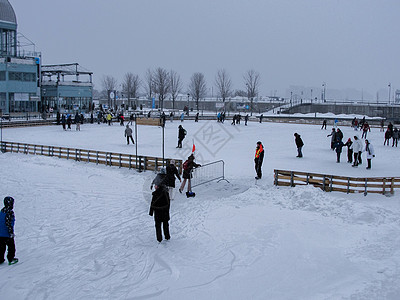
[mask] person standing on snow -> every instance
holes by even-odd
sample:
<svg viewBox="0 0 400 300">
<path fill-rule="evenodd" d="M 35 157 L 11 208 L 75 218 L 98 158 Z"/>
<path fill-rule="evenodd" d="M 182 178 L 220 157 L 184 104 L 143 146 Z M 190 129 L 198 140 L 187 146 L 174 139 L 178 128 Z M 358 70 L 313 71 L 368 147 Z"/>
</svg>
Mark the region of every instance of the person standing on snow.
<svg viewBox="0 0 400 300">
<path fill-rule="evenodd" d="M 396 147 L 398 146 L 399 132 L 397 128 L 398 127 L 394 127 L 392 138 L 393 140 L 392 147 L 396 146 Z"/>
<path fill-rule="evenodd" d="M 182 142 L 185 137 L 187 133 L 186 130 L 181 126 L 183 125 L 179 125 L 178 128 L 178 146 L 175 148 L 182 148 Z"/>
<path fill-rule="evenodd" d="M 388 128 L 385 133 L 385 137 L 384 144 L 385 146 L 387 142 L 387 146 L 389 146 L 389 143 L 392 136 L 392 134 L 389 128 Z"/>
<path fill-rule="evenodd" d="M 348 160 L 347 161 L 348 163 L 352 163 L 353 161 L 353 144 L 352 146 L 353 142 L 352 143 L 351 139 L 350 137 L 344 145 L 345 146 L 349 147 L 348 148 L 347 152 L 347 156 Z"/>
<path fill-rule="evenodd" d="M 166 181 L 166 185 L 168 188 L 168 189 L 170 200 L 174 200 L 173 193 L 175 186 L 175 177 L 179 179 L 180 183 L 181 182 L 181 178 L 179 174 L 178 170 L 175 165 L 175 160 L 171 159 L 173 160 L 170 160 L 170 164 L 166 167 L 166 174 L 167 172 Z"/>
<path fill-rule="evenodd" d="M 192 172 L 193 168 L 201 167 L 201 165 L 194 162 L 195 157 L 194 156 L 192 153 L 184 163 L 183 166 L 183 175 L 182 173 L 183 180 L 181 185 L 179 189 L 179 192 L 182 193 L 186 184 L 186 181 L 188 181 L 188 187 L 186 195 L 189 197 L 191 192 L 191 184 Z"/>
<path fill-rule="evenodd" d="M 295 139 L 295 143 L 297 148 L 298 154 L 296 157 L 300 158 L 303 157 L 302 152 L 302 148 L 304 145 L 304 144 L 299 134 L 298 133 L 294 133 Z"/>
<path fill-rule="evenodd" d="M 6 249 L 8 247 L 7 258 L 9 265 L 14 264 L 18 262 L 18 258 L 15 258 L 15 254 L 16 250 L 15 251 L 14 231 L 15 217 L 13 209 L 14 204 L 14 200 L 11 196 L 4 197 L 4 208 L 1 209 L 0 214 L 0 264 L 3 264 L 5 261 L 4 257 Z"/>
<path fill-rule="evenodd" d="M 257 176 L 256 175 L 255 179 L 261 179 L 262 175 L 262 171 L 261 169 L 263 161 L 264 155 L 264 151 L 263 146 L 261 141 L 258 141 L 257 143 L 254 161 L 255 163 L 255 168 Z"/>
<path fill-rule="evenodd" d="M 132 129 L 128 126 L 130 125 L 126 125 L 125 134 L 126 139 L 127 137 L 127 143 L 129 146 L 129 139 L 131 139 L 133 145 L 134 143 L 135 145 L 132 135 Z"/>
<path fill-rule="evenodd" d="M 354 156 L 354 161 L 352 166 L 355 167 L 356 167 L 363 162 L 361 160 L 361 155 L 363 146 L 360 139 L 356 136 L 354 136 L 353 150 Z"/>
<path fill-rule="evenodd" d="M 334 144 L 336 140 L 336 132 L 335 128 L 332 128 L 332 130 L 330 134 L 328 135 L 327 136 L 327 137 L 331 136 L 331 150 L 334 150 Z"/>
<path fill-rule="evenodd" d="M 337 155 L 337 163 L 340 163 L 340 158 L 343 146 L 344 146 L 344 142 L 343 144 L 342 140 L 337 140 L 335 143 L 334 147 L 336 151 Z"/>
<path fill-rule="evenodd" d="M 363 131 L 361 139 L 362 138 L 367 138 L 367 132 L 372 130 L 370 128 L 370 127 L 368 123 L 369 122 L 365 122 L 363 125 L 362 130 Z"/>
<path fill-rule="evenodd" d="M 371 161 L 375 156 L 374 148 L 373 147 L 371 143 L 366 138 L 365 143 L 365 150 L 367 154 L 367 161 L 368 165 L 367 165 L 366 169 L 371 169 Z"/>
<path fill-rule="evenodd" d="M 154 215 L 157 242 L 161 242 L 163 240 L 162 233 L 163 229 L 165 239 L 168 240 L 170 239 L 169 225 L 170 215 L 170 200 L 167 189 L 162 178 L 161 174 L 162 170 L 153 181 L 152 183 L 152 187 L 154 183 L 155 190 L 152 194 L 152 199 L 149 212 L 150 217 Z"/>
</svg>

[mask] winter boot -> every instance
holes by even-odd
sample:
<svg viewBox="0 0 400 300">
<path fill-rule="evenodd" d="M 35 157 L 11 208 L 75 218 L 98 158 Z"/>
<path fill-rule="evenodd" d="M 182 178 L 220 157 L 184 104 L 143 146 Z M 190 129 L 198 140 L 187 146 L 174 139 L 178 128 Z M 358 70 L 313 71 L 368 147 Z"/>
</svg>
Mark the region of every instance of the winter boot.
<svg viewBox="0 0 400 300">
<path fill-rule="evenodd" d="M 12 259 L 9 263 L 9 265 L 12 265 L 18 263 L 19 259 L 18 261 L 18 258 L 16 258 Z"/>
</svg>

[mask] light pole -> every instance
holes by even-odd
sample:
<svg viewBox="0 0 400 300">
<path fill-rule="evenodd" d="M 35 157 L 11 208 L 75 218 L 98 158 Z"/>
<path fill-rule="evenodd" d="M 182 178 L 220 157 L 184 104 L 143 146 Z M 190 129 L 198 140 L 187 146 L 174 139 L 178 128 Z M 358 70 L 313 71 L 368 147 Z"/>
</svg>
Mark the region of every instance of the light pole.
<svg viewBox="0 0 400 300">
<path fill-rule="evenodd" d="M 389 90 L 388 103 L 390 106 L 390 102 L 391 90 L 391 83 L 389 82 L 388 86 Z"/>
<path fill-rule="evenodd" d="M 187 97 L 187 116 L 189 116 L 189 99 L 190 95 L 188 92 Z"/>
<path fill-rule="evenodd" d="M 310 100 L 311 98 L 311 105 L 312 103 L 312 97 L 313 89 L 311 89 L 311 95 Z"/>
<path fill-rule="evenodd" d="M 325 81 L 322 85 L 323 89 L 323 102 L 326 102 L 326 85 Z"/>
</svg>

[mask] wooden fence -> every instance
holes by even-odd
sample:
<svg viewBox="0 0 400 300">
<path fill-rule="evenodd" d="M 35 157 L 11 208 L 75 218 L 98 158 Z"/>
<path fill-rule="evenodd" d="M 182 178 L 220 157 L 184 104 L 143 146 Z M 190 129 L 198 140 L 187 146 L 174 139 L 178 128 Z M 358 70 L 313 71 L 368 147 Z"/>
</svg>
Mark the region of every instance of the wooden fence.
<svg viewBox="0 0 400 300">
<path fill-rule="evenodd" d="M 394 189 L 400 188 L 400 177 L 382 177 L 362 178 L 328 175 L 312 173 L 292 171 L 282 170 L 274 170 L 274 184 L 278 186 L 287 186 L 306 185 L 310 184 L 327 192 L 336 191 L 348 193 L 364 193 L 365 196 L 367 193 L 371 193 L 388 194 L 386 193 L 394 194 Z"/>
<path fill-rule="evenodd" d="M 136 169 L 140 171 L 153 170 L 158 170 L 160 167 L 169 163 L 170 159 L 164 159 L 156 157 L 142 156 L 137 156 L 129 154 L 117 153 L 101 151 L 71 148 L 20 143 L 3 141 L 1 144 L 1 152 L 11 152 L 55 157 L 99 164 L 103 164 L 107 166 L 117 166 L 132 169 Z M 180 172 L 182 169 L 182 160 L 175 159 L 176 165 Z"/>
</svg>

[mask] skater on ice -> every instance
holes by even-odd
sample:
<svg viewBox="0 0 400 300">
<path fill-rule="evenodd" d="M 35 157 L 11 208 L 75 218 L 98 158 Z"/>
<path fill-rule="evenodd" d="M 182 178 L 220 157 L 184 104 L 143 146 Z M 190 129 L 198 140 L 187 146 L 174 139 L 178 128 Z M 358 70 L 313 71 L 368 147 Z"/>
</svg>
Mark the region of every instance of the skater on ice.
<svg viewBox="0 0 400 300">
<path fill-rule="evenodd" d="M 129 140 L 133 141 L 132 142 L 132 144 L 136 144 L 135 143 L 132 136 L 132 129 L 128 126 L 130 125 L 126 125 L 125 134 L 126 139 L 127 137 L 127 143 L 129 146 Z"/>
<path fill-rule="evenodd" d="M 178 128 L 178 144 L 176 148 L 182 148 L 182 142 L 185 137 L 187 133 L 185 129 L 181 126 L 183 125 L 179 125 Z"/>
<path fill-rule="evenodd" d="M 302 140 L 300 135 L 298 133 L 294 133 L 295 138 L 295 142 L 297 149 L 298 155 L 295 157 L 301 158 L 303 157 L 302 150 L 302 146 L 303 148 L 304 144 Z"/>
<path fill-rule="evenodd" d="M 372 158 L 376 157 L 375 156 L 375 154 L 374 149 L 372 145 L 367 138 L 365 141 L 365 149 L 367 156 L 367 165 L 366 169 L 371 169 L 371 164 Z"/>
</svg>

